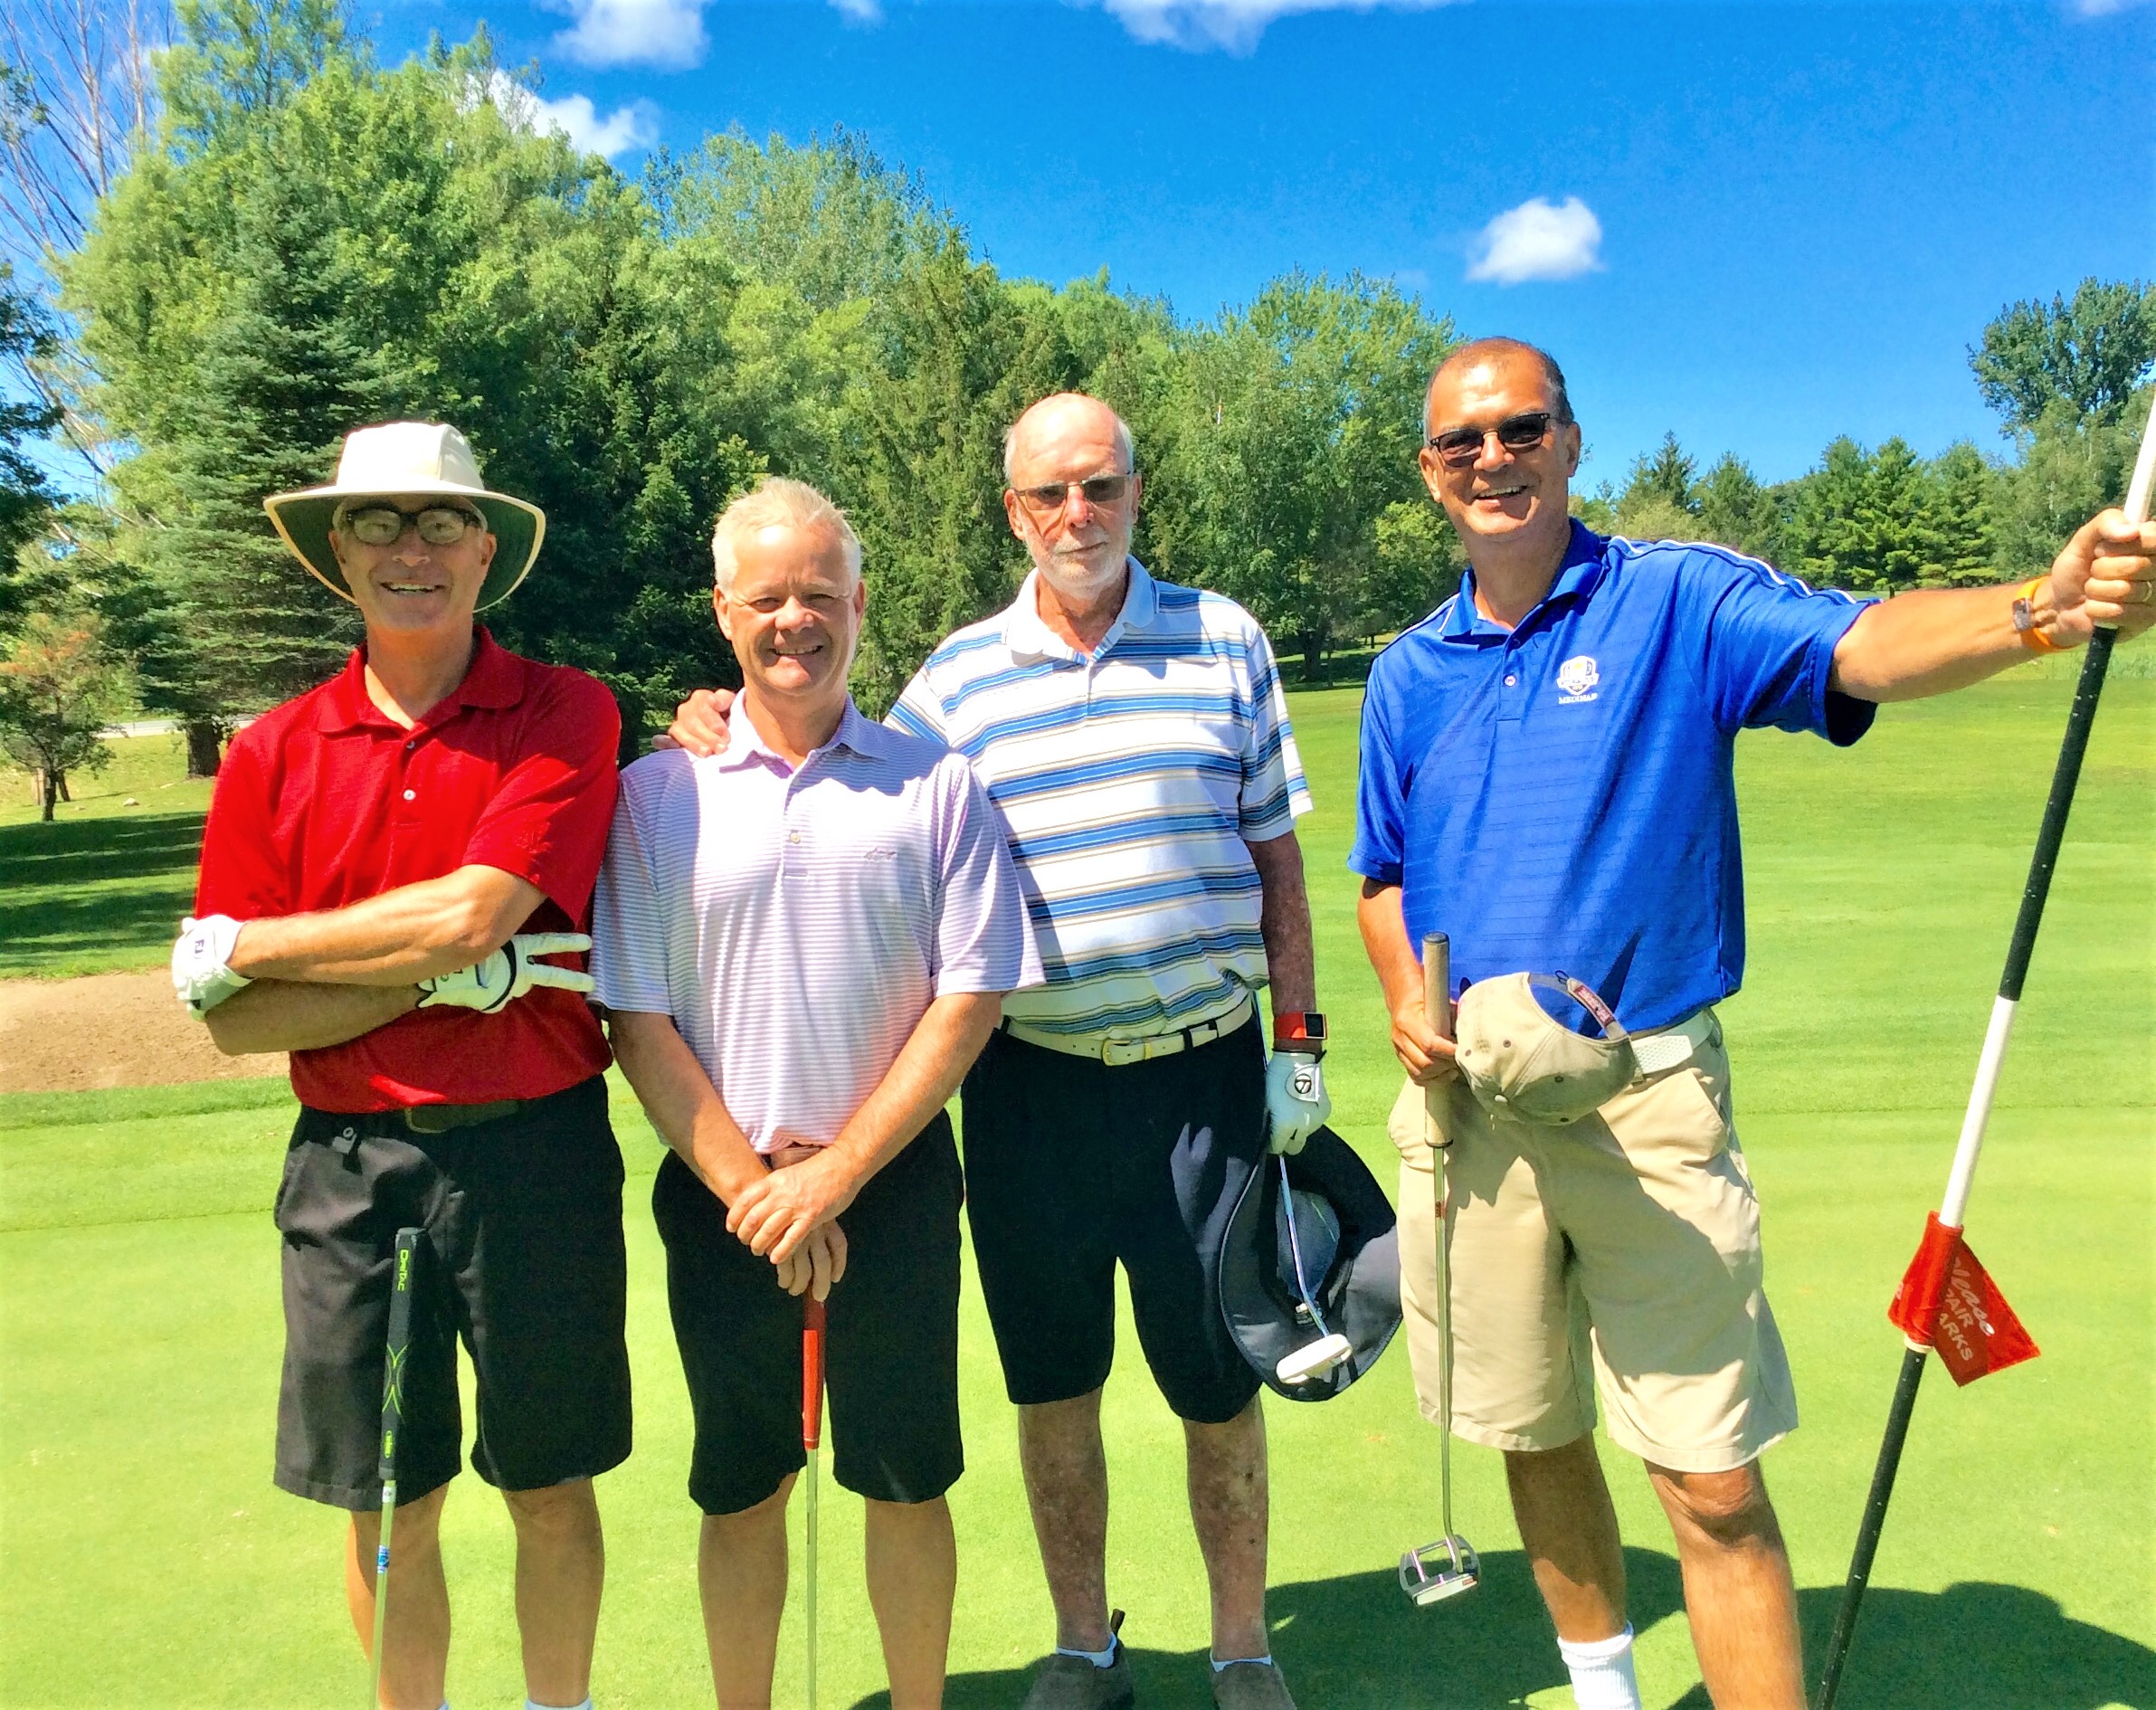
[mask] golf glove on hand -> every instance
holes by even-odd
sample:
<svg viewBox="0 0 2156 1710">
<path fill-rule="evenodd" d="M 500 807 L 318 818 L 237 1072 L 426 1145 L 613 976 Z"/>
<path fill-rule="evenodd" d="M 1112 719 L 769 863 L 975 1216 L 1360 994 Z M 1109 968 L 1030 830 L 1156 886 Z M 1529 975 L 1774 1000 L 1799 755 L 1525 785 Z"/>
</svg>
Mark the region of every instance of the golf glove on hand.
<svg viewBox="0 0 2156 1710">
<path fill-rule="evenodd" d="M 198 1019 L 252 981 L 232 971 L 226 964 L 243 923 L 226 916 L 215 915 L 204 918 L 185 917 L 171 955 L 171 973 L 177 1000 Z"/>
<path fill-rule="evenodd" d="M 588 974 L 540 962 L 537 957 L 591 949 L 592 938 L 580 933 L 540 933 L 513 936 L 505 945 L 477 964 L 417 983 L 423 993 L 417 1007 L 453 1005 L 492 1014 L 537 986 L 589 994 L 595 982 Z"/>
<path fill-rule="evenodd" d="M 1293 1155 L 1300 1152 L 1309 1135 L 1329 1119 L 1331 1107 L 1318 1057 L 1304 1051 L 1275 1050 L 1268 1060 L 1266 1074 L 1266 1102 L 1270 1152 Z"/>
</svg>

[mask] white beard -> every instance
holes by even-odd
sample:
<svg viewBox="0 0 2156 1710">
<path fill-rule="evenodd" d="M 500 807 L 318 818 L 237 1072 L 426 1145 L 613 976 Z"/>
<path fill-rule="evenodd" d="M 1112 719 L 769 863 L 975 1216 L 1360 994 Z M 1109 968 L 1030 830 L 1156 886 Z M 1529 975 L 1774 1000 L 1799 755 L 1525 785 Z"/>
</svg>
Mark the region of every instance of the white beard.
<svg viewBox="0 0 2156 1710">
<path fill-rule="evenodd" d="M 1052 556 L 1036 559 L 1036 568 L 1059 596 L 1069 605 L 1089 606 L 1100 598 L 1124 574 L 1127 554 L 1125 550 L 1102 553 L 1100 568 L 1097 573 L 1077 557 Z"/>
</svg>

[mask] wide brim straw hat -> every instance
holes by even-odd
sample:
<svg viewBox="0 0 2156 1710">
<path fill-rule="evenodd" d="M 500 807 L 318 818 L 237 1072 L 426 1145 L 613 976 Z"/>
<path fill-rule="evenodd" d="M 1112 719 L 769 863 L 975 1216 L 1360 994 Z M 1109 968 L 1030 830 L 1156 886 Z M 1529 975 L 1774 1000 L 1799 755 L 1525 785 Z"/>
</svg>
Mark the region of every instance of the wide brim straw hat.
<svg viewBox="0 0 2156 1710">
<path fill-rule="evenodd" d="M 481 513 L 498 543 L 476 605 L 481 610 L 500 602 L 522 582 L 537 556 L 546 531 L 545 512 L 531 503 L 486 488 L 470 443 L 456 428 L 442 423 L 398 422 L 356 429 L 345 438 L 335 478 L 329 485 L 272 495 L 263 506 L 284 544 L 318 580 L 348 603 L 354 600 L 331 547 L 331 519 L 339 503 L 351 499 L 438 495 L 463 499 Z"/>
</svg>

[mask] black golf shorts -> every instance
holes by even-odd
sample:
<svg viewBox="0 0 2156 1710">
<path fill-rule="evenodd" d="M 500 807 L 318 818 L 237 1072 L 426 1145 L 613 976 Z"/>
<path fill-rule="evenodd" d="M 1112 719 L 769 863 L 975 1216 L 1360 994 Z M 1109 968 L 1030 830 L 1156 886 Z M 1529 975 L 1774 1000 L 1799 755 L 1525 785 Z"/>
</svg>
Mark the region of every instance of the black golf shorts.
<svg viewBox="0 0 2156 1710">
<path fill-rule="evenodd" d="M 963 1089 L 968 1214 L 975 1255 L 1012 1401 L 1024 1406 L 1072 1399 L 1105 1383 L 1114 1358 L 1116 1263 L 1126 1270 L 1140 1347 L 1172 1411 L 1186 1420 L 1218 1424 L 1237 1416 L 1256 1392 L 1259 1380 L 1229 1337 L 1217 1297 L 1217 1254 L 1231 1210 L 1224 1183 L 1228 1159 L 1255 1160 L 1264 1146 L 1264 1056 L 1256 1019 L 1221 1040 L 1148 1061 L 1112 1067 L 993 1034 Z"/>
<path fill-rule="evenodd" d="M 957 1398 L 958 1211 L 963 1183 L 949 1119 L 942 1113 L 868 1182 L 838 1221 L 847 1239 L 846 1270 L 826 1302 L 825 1377 L 833 1474 L 840 1485 L 870 1500 L 914 1504 L 939 1496 L 956 1482 L 964 1468 Z M 738 1513 L 771 1496 L 805 1461 L 802 1435 L 803 1300 L 781 1288 L 774 1267 L 727 1230 L 725 1206 L 670 1150 L 660 1166 L 651 1198 L 655 1221 L 667 1253 L 670 1305 L 695 1421 L 689 1495 L 706 1515 Z"/>
<path fill-rule="evenodd" d="M 458 1472 L 462 1433 L 454 1348 L 461 1336 L 475 1367 L 478 1421 L 470 1464 L 486 1482 L 508 1490 L 536 1489 L 599 1474 L 622 1462 L 631 1451 L 631 1390 L 624 1332 L 626 1278 L 620 1152 L 609 1123 L 604 1079 L 596 1076 L 502 1118 L 434 1135 L 410 1132 L 401 1113 L 354 1116 L 301 1109 L 277 1199 L 287 1334 L 274 1482 L 292 1493 L 355 1511 L 379 1506 L 378 1454 L 394 1234 L 401 1226 L 423 1228 L 395 1470 L 400 1502 L 442 1487 Z"/>
</svg>

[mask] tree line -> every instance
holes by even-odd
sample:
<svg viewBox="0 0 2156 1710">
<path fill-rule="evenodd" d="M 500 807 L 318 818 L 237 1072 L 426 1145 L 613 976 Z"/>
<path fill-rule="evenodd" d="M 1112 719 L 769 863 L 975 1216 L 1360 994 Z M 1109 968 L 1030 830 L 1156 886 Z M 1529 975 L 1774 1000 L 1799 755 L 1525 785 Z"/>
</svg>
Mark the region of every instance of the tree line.
<svg viewBox="0 0 2156 1710">
<path fill-rule="evenodd" d="M 286 558 L 259 507 L 263 494 L 323 480 L 350 425 L 411 415 L 454 421 L 470 436 L 491 483 L 542 504 L 550 526 L 541 572 L 487 619 L 508 645 L 594 671 L 615 691 L 631 745 L 690 686 L 736 679 L 709 613 L 708 528 L 723 503 L 769 470 L 810 480 L 847 508 L 862 537 L 873 594 L 854 686 L 865 708 L 880 711 L 940 636 L 1008 601 L 1025 566 L 1002 520 L 1001 433 L 1027 400 L 1065 387 L 1101 395 L 1132 423 L 1149 485 L 1135 549 L 1160 575 L 1240 600 L 1313 677 L 1334 651 L 1417 620 L 1457 585 L 1458 550 L 1415 470 L 1424 379 L 1459 335 L 1452 321 L 1382 280 L 1287 274 L 1207 321 L 1112 288 L 1106 273 L 1058 287 L 1000 274 L 917 179 L 845 132 L 801 143 L 717 134 L 629 177 L 539 124 L 531 87 L 497 63 L 485 34 L 385 67 L 333 0 L 182 0 L 125 162 L 84 181 L 73 225 L 14 221 L 16 277 L 0 280 L 0 354 L 18 381 L 0 414 L 0 718 L 10 755 L 54 780 L 95 759 L 95 728 L 125 699 L 184 721 L 194 772 L 211 773 L 232 722 L 326 677 L 357 634 L 353 613 Z M 1702 470 L 1674 440 L 1578 505 L 1596 527 L 1721 540 L 1826 584 L 1876 590 L 2022 575 L 2119 487 L 2123 406 L 2156 356 L 2156 292 L 2090 280 L 2070 299 L 2014 305 L 1982 332 L 1975 376 L 2017 435 L 2014 458 L 1837 442 L 1800 480 L 1763 487 L 1733 455 Z M 0 133 L 19 179 L 57 108 L 35 103 L 37 65 L 0 59 Z M 30 436 L 61 432 L 95 471 L 90 499 L 63 500 L 20 451 Z M 70 670 L 81 686 L 68 717 L 52 712 Z M 88 14 L 127 0 L 38 0 Z"/>
</svg>

